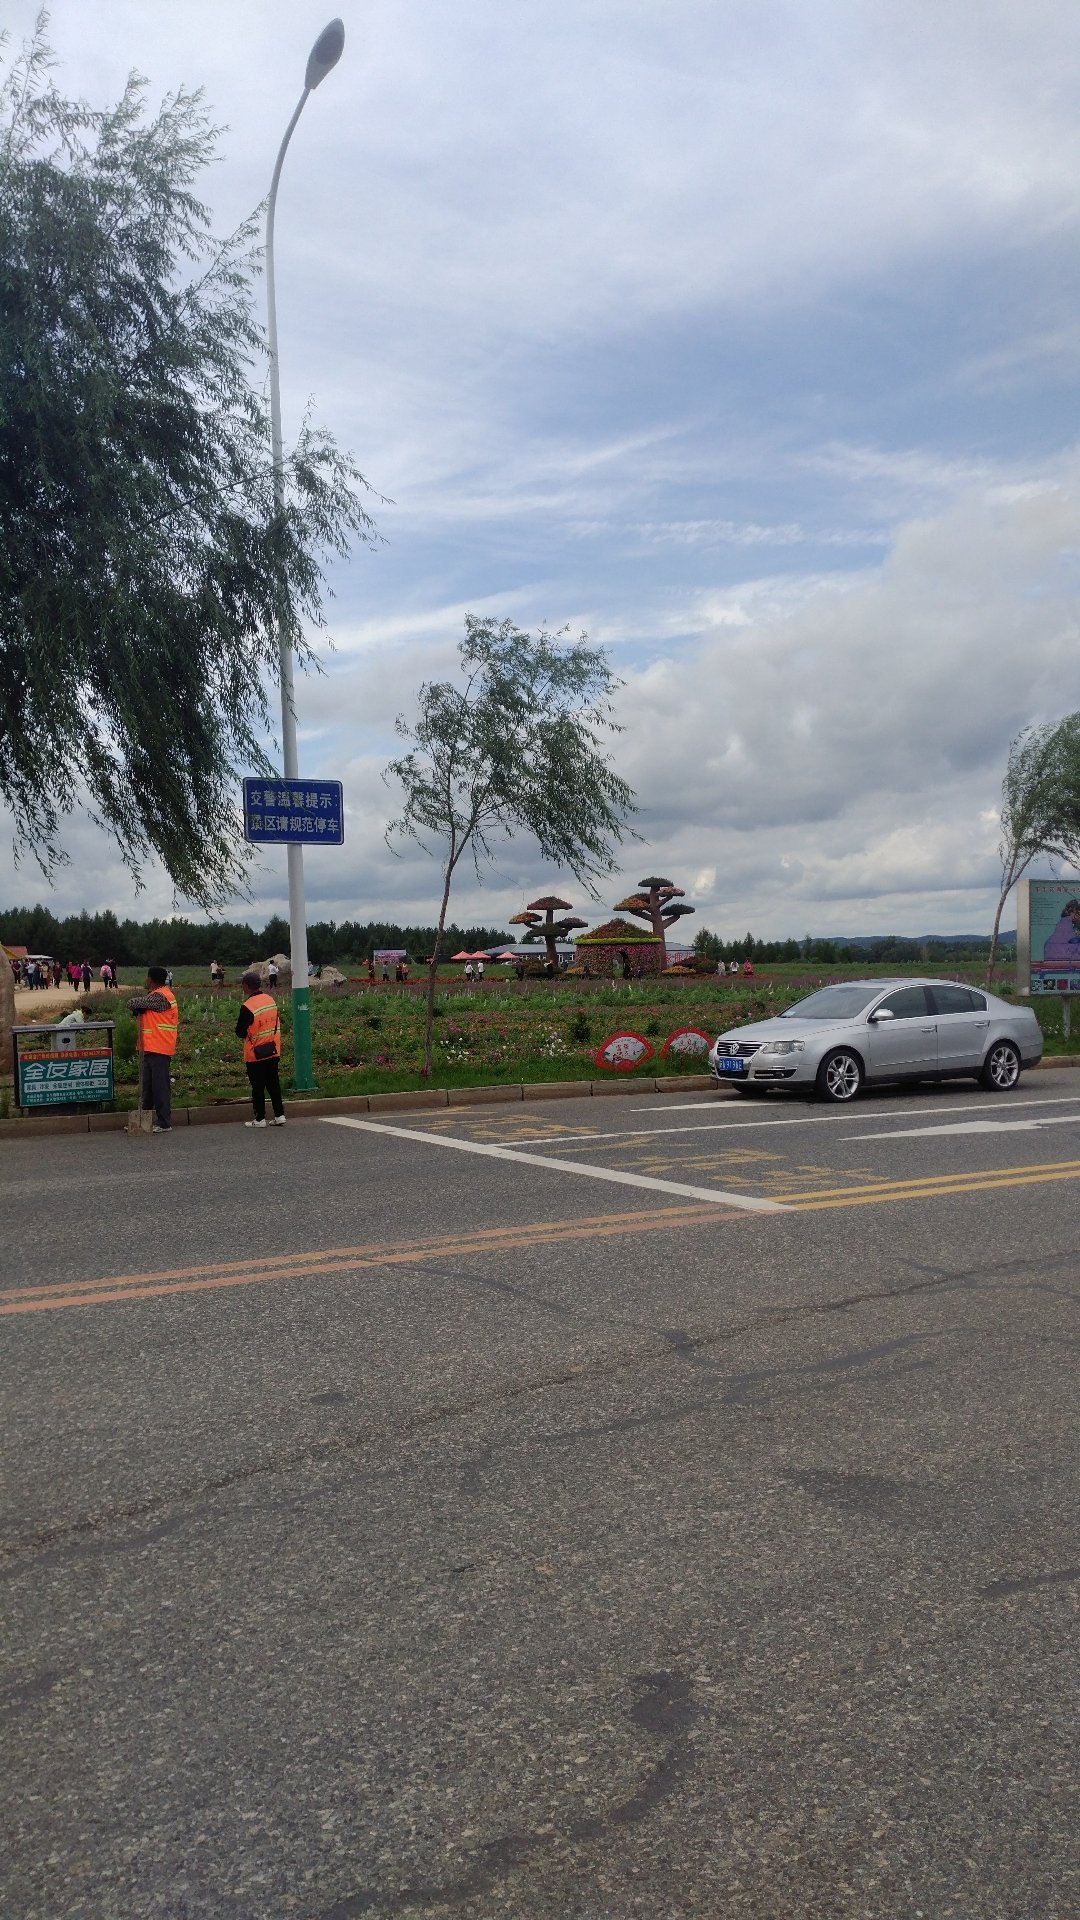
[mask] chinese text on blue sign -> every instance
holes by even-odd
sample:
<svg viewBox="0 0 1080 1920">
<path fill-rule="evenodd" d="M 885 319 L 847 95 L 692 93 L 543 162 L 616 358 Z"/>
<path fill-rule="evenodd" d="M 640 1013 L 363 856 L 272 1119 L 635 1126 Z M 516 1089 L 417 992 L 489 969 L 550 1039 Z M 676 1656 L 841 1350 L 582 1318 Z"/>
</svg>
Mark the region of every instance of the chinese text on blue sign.
<svg viewBox="0 0 1080 1920">
<path fill-rule="evenodd" d="M 341 845 L 345 839 L 341 783 L 336 781 L 276 778 L 271 780 L 244 779 L 244 837 L 249 842 L 259 844 L 286 844 L 293 843 Z"/>
<path fill-rule="evenodd" d="M 100 1049 L 88 1048 L 68 1052 L 44 1051 L 18 1055 L 17 1105 L 26 1108 L 63 1104 L 108 1102 L 114 1098 L 112 1053 L 110 1047 Z"/>
</svg>

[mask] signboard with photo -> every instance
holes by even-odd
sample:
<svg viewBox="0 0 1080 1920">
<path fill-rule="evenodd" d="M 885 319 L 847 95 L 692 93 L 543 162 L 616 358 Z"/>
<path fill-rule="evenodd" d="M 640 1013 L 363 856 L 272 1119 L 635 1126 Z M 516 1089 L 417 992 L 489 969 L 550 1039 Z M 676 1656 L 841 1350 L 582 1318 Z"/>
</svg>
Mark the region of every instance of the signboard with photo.
<svg viewBox="0 0 1080 1920">
<path fill-rule="evenodd" d="M 1020 880 L 1017 892 L 1017 988 L 1020 993 L 1066 995 L 1080 993 L 1080 877 L 1069 880 Z"/>
</svg>

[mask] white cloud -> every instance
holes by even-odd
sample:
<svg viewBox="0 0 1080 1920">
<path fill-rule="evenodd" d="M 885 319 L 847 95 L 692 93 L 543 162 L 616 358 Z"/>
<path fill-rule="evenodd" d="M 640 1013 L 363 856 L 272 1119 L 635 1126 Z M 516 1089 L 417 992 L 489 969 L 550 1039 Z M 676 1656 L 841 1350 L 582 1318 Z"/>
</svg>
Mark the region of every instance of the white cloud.
<svg viewBox="0 0 1080 1920">
<path fill-rule="evenodd" d="M 698 637 L 625 672 L 617 763 L 638 790 L 643 845 L 629 849 L 609 897 L 655 864 L 685 882 L 701 923 L 773 934 L 886 929 L 943 930 L 986 923 L 995 883 L 998 793 L 1008 742 L 1024 724 L 1080 705 L 1080 578 L 1069 545 L 1080 519 L 1080 467 L 1005 502 L 990 489 L 975 489 L 942 515 L 903 527 L 884 565 L 837 592 L 832 583 L 808 579 L 788 603 L 762 598 L 736 623 L 715 598 L 681 616 Z M 392 719 L 421 677 L 452 668 L 457 609 L 444 608 L 403 645 L 365 649 L 303 686 L 303 713 L 337 748 L 348 797 L 347 845 L 308 862 L 311 916 L 429 918 L 435 887 L 435 864 L 409 845 L 391 854 L 381 836 L 396 799 L 379 776 L 392 747 Z M 456 915 L 496 922 L 552 877 L 526 842 L 514 842 L 482 890 L 465 874 L 453 902 Z M 99 902 L 126 892 L 117 867 L 82 825 L 76 828 L 77 872 L 63 878 L 60 895 Z M 267 855 L 257 917 L 282 906 L 283 878 Z"/>
<path fill-rule="evenodd" d="M 1054 0 L 725 0 L 628 7 L 624 0 L 372 1 L 349 25 L 344 62 L 306 109 L 283 175 L 277 259 L 287 432 L 309 397 L 394 506 L 377 511 L 389 547 L 334 571 L 337 652 L 299 694 L 304 764 L 348 778 L 349 843 L 309 864 L 312 913 L 430 915 L 432 874 L 419 855 L 396 861 L 381 843 L 393 718 L 422 677 L 447 669 L 465 610 L 585 627 L 614 650 L 626 683 L 622 755 L 641 796 L 646 846 L 629 854 L 622 880 L 654 867 L 689 876 L 700 919 L 785 933 L 985 920 L 1001 766 L 1009 737 L 1028 719 L 1077 706 L 1079 490 L 1074 466 L 1046 450 L 1061 439 L 1059 381 L 1077 352 L 1068 290 L 1080 216 L 1080 15 Z M 178 82 L 205 83 L 212 109 L 232 126 L 208 188 L 222 229 L 262 198 L 316 20 L 277 0 L 189 0 L 172 8 L 109 0 L 52 0 L 60 84 L 103 104 L 137 65 L 157 96 Z M 74 819 L 58 901 L 136 905 L 113 853 L 85 820 Z M 491 891 L 464 886 L 456 910 L 496 921 L 552 877 L 517 846 Z M 1015 312 L 968 291 L 977 273 L 1010 279 Z M 256 915 L 284 904 L 283 871 L 267 860 Z M 29 28 L 39 0 L 10 0 L 5 15 L 15 37 Z M 34 869 L 0 869 L 8 898 L 37 890 Z M 991 406 L 1024 380 L 1031 418 Z M 139 911 L 168 910 L 169 888 L 153 875 Z M 1051 295 L 1022 301 L 1046 261 Z"/>
</svg>

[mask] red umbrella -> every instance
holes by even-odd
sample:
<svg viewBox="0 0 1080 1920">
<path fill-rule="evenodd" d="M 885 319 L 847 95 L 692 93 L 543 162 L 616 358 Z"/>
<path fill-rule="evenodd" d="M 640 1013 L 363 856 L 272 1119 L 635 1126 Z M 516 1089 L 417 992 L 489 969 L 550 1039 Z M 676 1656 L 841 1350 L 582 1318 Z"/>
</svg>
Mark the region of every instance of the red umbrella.
<svg viewBox="0 0 1080 1920">
<path fill-rule="evenodd" d="M 475 956 L 465 951 L 461 951 L 451 957 L 452 962 L 464 962 L 472 960 Z"/>
</svg>

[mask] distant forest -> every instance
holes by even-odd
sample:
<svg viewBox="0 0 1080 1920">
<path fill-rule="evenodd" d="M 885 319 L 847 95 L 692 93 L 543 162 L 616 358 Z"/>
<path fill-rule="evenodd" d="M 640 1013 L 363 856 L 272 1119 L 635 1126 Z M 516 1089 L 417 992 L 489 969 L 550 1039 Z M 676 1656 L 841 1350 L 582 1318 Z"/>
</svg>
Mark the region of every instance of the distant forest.
<svg viewBox="0 0 1080 1920">
<path fill-rule="evenodd" d="M 207 965 L 215 959 L 230 968 L 289 949 L 289 927 L 283 917 L 274 917 L 258 932 L 245 922 L 193 922 L 183 918 L 120 921 L 113 912 L 58 917 L 42 905 L 0 912 L 0 941 L 66 960 L 87 958 L 95 967 L 107 956 L 121 965 Z M 702 927 L 693 942 L 695 955 L 705 964 L 749 958 L 764 963 L 804 961 L 819 966 L 862 961 L 875 965 L 920 962 L 941 966 L 956 960 L 981 958 L 988 952 L 989 938 L 973 935 L 935 936 L 919 939 L 891 936 L 854 941 L 845 938 L 762 941 L 748 932 L 739 940 L 725 940 Z M 377 922 L 316 922 L 308 926 L 309 956 L 314 964 L 361 965 L 376 948 L 403 948 L 416 963 L 431 953 L 436 928 Z M 514 935 L 500 928 L 450 926 L 445 930 L 443 952 L 448 955 L 464 947 L 470 951 L 514 941 Z M 1015 935 L 1002 935 L 1005 944 L 1014 944 Z"/>
<path fill-rule="evenodd" d="M 279 916 L 271 918 L 259 933 L 246 923 L 223 921 L 199 923 L 182 918 L 120 921 L 114 913 L 82 914 L 58 918 L 42 905 L 0 912 L 0 942 L 64 960 L 87 958 L 95 967 L 107 956 L 120 965 L 197 965 L 217 960 L 231 968 L 278 952 L 289 953 L 289 922 Z M 415 961 L 430 954 L 437 929 L 376 922 L 309 922 L 308 931 L 309 958 L 315 965 L 365 962 L 375 948 L 403 948 Z M 444 931 L 443 953 L 450 954 L 464 947 L 471 951 L 514 939 L 501 929 L 449 926 Z"/>
<path fill-rule="evenodd" d="M 822 966 L 865 962 L 875 965 L 921 962 L 940 967 L 951 961 L 980 959 L 989 954 L 990 936 L 967 935 L 919 937 L 887 936 L 853 939 L 843 936 L 821 939 L 806 935 L 802 941 L 761 941 L 748 932 L 740 940 L 726 941 L 703 927 L 697 933 L 693 945 L 697 958 L 715 964 L 718 960 L 751 959 L 765 964 L 800 961 Z M 998 943 L 1006 948 L 1015 945 L 1015 933 L 1000 934 Z"/>
</svg>

